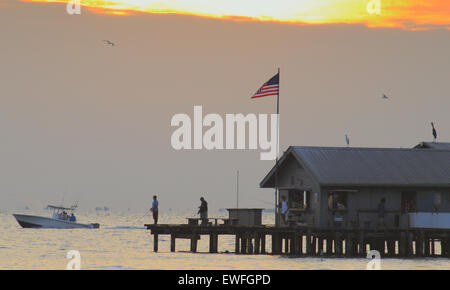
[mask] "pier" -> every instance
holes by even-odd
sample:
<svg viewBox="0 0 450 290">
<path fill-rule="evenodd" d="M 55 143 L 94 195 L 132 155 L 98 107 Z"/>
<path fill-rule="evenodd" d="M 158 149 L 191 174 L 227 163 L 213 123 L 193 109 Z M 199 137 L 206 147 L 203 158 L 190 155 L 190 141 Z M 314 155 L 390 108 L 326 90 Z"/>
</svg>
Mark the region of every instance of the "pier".
<svg viewBox="0 0 450 290">
<path fill-rule="evenodd" d="M 361 229 L 320 228 L 314 227 L 276 227 L 272 225 L 247 226 L 239 225 L 215 225 L 161 224 L 145 224 L 153 237 L 154 252 L 159 252 L 158 238 L 162 235 L 170 235 L 170 252 L 176 252 L 176 239 L 190 239 L 190 251 L 196 254 L 198 240 L 203 236 L 209 236 L 209 253 L 218 253 L 219 236 L 226 235 L 231 235 L 235 237 L 235 253 L 252 255 L 257 254 L 287 255 L 301 257 L 325 256 L 332 257 L 366 257 L 370 250 L 378 250 L 382 257 L 450 257 L 450 229 L 403 229 L 395 228 Z M 267 249 L 267 240 L 271 241 L 271 249 Z M 440 244 L 440 252 L 436 246 Z"/>
</svg>

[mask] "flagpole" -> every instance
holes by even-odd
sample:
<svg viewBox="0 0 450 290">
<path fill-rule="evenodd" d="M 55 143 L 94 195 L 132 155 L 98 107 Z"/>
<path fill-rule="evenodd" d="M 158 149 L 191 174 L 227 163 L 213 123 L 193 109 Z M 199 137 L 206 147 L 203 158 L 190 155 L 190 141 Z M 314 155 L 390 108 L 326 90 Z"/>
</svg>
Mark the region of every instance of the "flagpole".
<svg viewBox="0 0 450 290">
<path fill-rule="evenodd" d="M 279 81 L 277 97 L 276 105 L 277 123 L 276 144 L 276 150 L 275 179 L 275 226 L 279 226 L 278 217 L 279 208 L 278 205 L 279 196 L 278 187 L 278 166 L 279 146 L 279 106 L 280 86 L 281 82 L 280 75 L 280 68 L 278 68 L 278 75 Z"/>
<path fill-rule="evenodd" d="M 237 189 L 236 187 L 237 191 L 237 203 L 236 207 L 238 210 L 239 206 L 239 170 L 237 170 L 237 184 L 236 182 Z"/>
</svg>

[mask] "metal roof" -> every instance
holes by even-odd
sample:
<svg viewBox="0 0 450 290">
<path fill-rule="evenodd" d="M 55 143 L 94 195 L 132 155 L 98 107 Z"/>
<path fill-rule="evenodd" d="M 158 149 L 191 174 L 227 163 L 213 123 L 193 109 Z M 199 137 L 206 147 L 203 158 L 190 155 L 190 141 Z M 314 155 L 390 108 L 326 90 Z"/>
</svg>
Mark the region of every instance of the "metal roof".
<svg viewBox="0 0 450 290">
<path fill-rule="evenodd" d="M 345 185 L 350 186 L 385 186 L 450 187 L 450 150 L 403 149 L 375 148 L 316 147 L 308 147 L 290 146 L 279 161 L 279 166 L 285 161 L 287 156 L 292 154 L 320 185 L 325 186 Z M 274 184 L 271 178 L 275 170 L 275 166 L 259 185 L 263 187 L 270 187 Z"/>
<path fill-rule="evenodd" d="M 422 142 L 416 146 L 414 147 L 417 148 L 431 149 L 444 150 L 450 150 L 450 142 Z"/>
</svg>

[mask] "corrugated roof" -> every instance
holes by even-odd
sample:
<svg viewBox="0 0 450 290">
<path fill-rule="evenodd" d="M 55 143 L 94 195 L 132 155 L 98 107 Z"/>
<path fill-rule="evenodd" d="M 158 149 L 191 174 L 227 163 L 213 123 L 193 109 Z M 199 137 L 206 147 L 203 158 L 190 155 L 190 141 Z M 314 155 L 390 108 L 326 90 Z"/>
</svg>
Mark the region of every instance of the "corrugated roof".
<svg viewBox="0 0 450 290">
<path fill-rule="evenodd" d="M 450 187 L 450 151 L 446 150 L 367 148 L 321 147 L 301 147 L 295 146 L 289 148 L 285 155 L 293 154 L 297 159 L 311 174 L 319 184 L 327 186 L 337 185 L 360 186 L 412 186 L 435 187 Z M 269 187 L 268 182 L 275 170 L 271 171 L 261 183 L 261 187 Z M 286 158 L 282 158 L 279 162 L 283 162 Z"/>
<path fill-rule="evenodd" d="M 442 142 L 422 142 L 415 147 L 416 148 L 434 149 L 441 150 L 450 150 L 450 143 Z"/>
</svg>

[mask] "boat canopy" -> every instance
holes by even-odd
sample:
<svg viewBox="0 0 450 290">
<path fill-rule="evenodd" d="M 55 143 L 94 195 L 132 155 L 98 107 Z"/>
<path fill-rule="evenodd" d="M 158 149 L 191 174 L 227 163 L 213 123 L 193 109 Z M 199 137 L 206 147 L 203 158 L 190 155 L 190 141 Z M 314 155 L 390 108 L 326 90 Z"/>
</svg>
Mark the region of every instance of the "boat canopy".
<svg viewBox="0 0 450 290">
<path fill-rule="evenodd" d="M 48 205 L 47 207 L 52 209 L 61 210 L 67 210 L 74 211 L 76 208 L 76 206 L 73 206 L 69 208 L 62 207 L 58 206 Z"/>
</svg>

